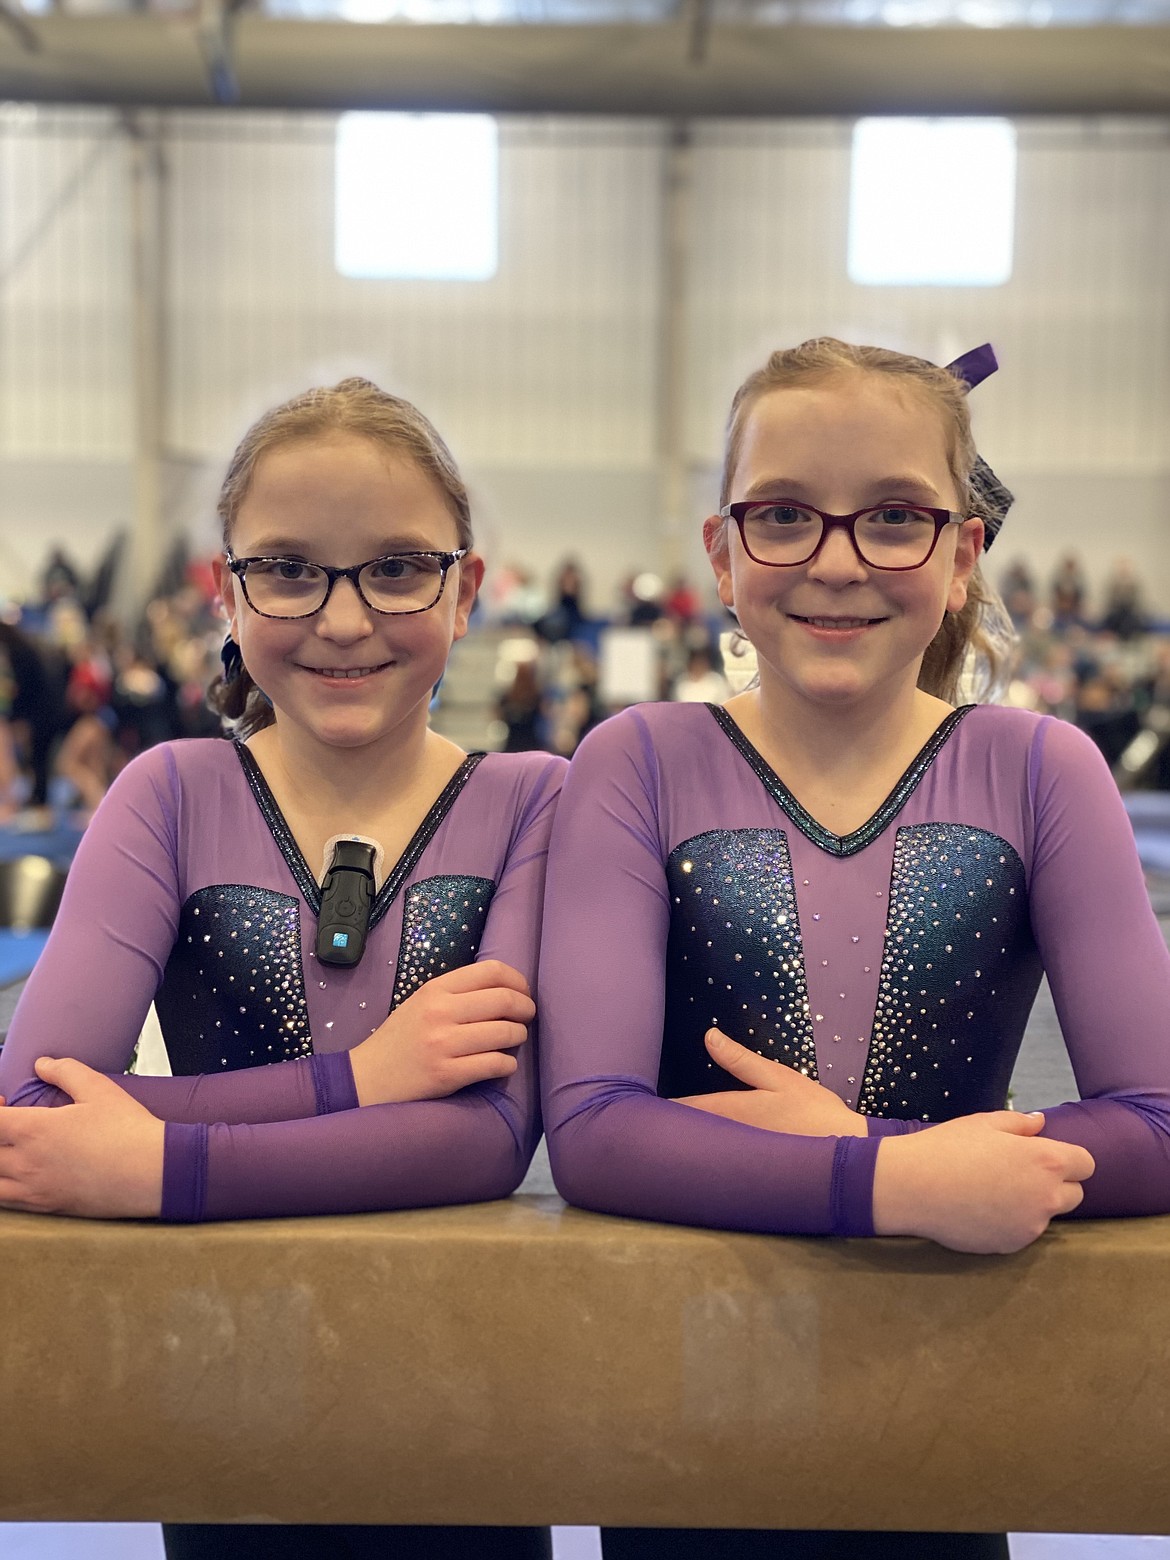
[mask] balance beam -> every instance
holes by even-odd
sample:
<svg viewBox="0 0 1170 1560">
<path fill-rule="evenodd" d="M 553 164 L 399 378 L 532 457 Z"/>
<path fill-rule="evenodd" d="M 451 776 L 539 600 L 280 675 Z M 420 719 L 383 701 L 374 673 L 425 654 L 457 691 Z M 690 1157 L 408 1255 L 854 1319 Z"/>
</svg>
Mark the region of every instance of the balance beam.
<svg viewBox="0 0 1170 1560">
<path fill-rule="evenodd" d="M 588 1215 L 549 1197 L 518 1196 L 505 1203 L 389 1214 L 180 1227 L 74 1221 L 0 1212 L 0 1519 L 664 1525 L 1170 1533 L 1170 1218 L 1060 1225 L 1014 1257 L 964 1257 L 912 1239 L 834 1241 L 725 1234 Z"/>
</svg>

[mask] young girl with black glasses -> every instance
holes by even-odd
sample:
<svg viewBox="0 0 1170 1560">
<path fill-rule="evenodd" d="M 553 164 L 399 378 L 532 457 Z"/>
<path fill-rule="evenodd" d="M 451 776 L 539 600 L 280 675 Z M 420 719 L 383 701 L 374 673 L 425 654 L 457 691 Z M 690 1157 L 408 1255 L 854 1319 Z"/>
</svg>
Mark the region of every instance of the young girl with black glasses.
<svg viewBox="0 0 1170 1560">
<path fill-rule="evenodd" d="M 541 980 L 545 1121 L 556 1185 L 571 1203 L 606 1212 L 739 1230 L 805 1234 L 925 1236 L 961 1251 L 1008 1253 L 1029 1244 L 1054 1217 L 1170 1211 L 1170 957 L 1150 907 L 1126 814 L 1102 758 L 1079 730 L 1028 712 L 957 701 L 970 662 L 995 674 L 999 619 L 978 563 L 1010 500 L 973 449 L 965 391 L 995 364 L 987 348 L 947 370 L 901 354 L 821 339 L 774 355 L 736 394 L 729 426 L 720 512 L 705 523 L 705 541 L 720 596 L 758 656 L 758 683 L 720 706 L 652 705 L 629 709 L 586 738 L 567 777 L 551 844 Z M 651 1533 L 626 1529 L 605 1534 L 606 1558 L 934 1554 L 905 1535 Z M 1042 972 L 1050 981 L 1082 1098 L 1038 1115 L 1004 1110 L 1012 1069 Z M 946 1535 L 948 1556 L 1007 1554 L 1002 1536 Z"/>
<path fill-rule="evenodd" d="M 469 756 L 428 727 L 428 707 L 453 643 L 465 633 L 484 567 L 473 549 L 467 492 L 444 442 L 416 408 L 359 379 L 303 395 L 262 417 L 236 450 L 219 499 L 225 553 L 216 570 L 231 629 L 214 695 L 237 739 L 170 742 L 139 757 L 119 777 L 82 841 L 49 942 L 23 993 L 0 1062 L 0 1205 L 50 1213 L 194 1220 L 412 1207 L 506 1197 L 523 1178 L 539 1131 L 530 1025 L 547 842 L 564 760 L 542 754 Z M 167 1530 L 169 1555 L 381 1555 L 387 1539 L 353 1530 Z M 393 1535 L 396 1556 L 547 1556 L 547 1531 L 436 1529 Z M 166 1042 L 172 1077 L 124 1076 L 152 1001 Z"/>
</svg>

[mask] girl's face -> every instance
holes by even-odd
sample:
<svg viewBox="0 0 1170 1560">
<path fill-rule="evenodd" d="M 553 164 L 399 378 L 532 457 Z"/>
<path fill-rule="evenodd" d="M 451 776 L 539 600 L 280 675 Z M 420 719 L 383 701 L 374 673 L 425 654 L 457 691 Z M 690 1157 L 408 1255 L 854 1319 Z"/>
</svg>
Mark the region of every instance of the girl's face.
<svg viewBox="0 0 1170 1560">
<path fill-rule="evenodd" d="M 465 634 L 484 565 L 471 554 L 451 567 L 440 600 L 428 611 L 390 616 L 372 611 L 361 600 L 351 579 L 337 580 L 324 608 L 311 617 L 285 621 L 261 616 L 248 606 L 238 579 L 219 562 L 216 577 L 247 670 L 272 701 L 279 727 L 293 725 L 329 747 L 355 748 L 400 737 L 424 724 L 432 689 L 443 672 L 452 642 Z M 282 556 L 339 567 L 357 565 L 396 551 L 454 551 L 459 545 L 457 527 L 440 486 L 411 459 L 361 435 L 338 433 L 276 447 L 260 458 L 232 529 L 231 544 L 234 557 Z"/>
<path fill-rule="evenodd" d="M 722 603 L 736 611 L 742 630 L 758 651 L 762 687 L 785 690 L 815 704 L 843 705 L 915 687 L 923 655 L 947 612 L 961 609 L 982 543 L 983 526 L 977 519 L 945 527 L 928 562 L 914 571 L 887 572 L 865 566 L 842 528 L 831 530 L 813 561 L 796 567 L 767 567 L 747 557 L 735 523 L 715 517 L 706 523 L 705 538 Z M 730 500 L 766 498 L 808 503 L 830 514 L 848 514 L 868 506 L 897 501 L 956 511 L 959 498 L 948 466 L 942 414 L 911 390 L 901 391 L 871 375 L 857 374 L 809 387 L 769 391 L 750 411 L 731 485 Z"/>
</svg>

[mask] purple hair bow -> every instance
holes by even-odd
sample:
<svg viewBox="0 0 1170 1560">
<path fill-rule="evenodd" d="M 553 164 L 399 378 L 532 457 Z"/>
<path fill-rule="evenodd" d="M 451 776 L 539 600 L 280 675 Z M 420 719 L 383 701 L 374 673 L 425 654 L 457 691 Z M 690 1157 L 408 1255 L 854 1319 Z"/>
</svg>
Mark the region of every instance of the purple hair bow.
<svg viewBox="0 0 1170 1560">
<path fill-rule="evenodd" d="M 985 549 L 991 545 L 998 534 L 1015 497 L 996 476 L 984 459 L 977 454 L 971 477 L 971 484 L 985 528 Z M 998 360 L 989 342 L 968 351 L 947 365 L 947 369 L 970 391 L 998 369 Z"/>
</svg>

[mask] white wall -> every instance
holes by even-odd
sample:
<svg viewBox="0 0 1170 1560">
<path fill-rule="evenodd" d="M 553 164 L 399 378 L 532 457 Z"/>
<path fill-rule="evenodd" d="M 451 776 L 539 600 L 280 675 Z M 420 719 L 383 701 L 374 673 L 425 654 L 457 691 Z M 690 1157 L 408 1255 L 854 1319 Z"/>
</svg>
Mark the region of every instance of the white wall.
<svg viewBox="0 0 1170 1560">
<path fill-rule="evenodd" d="M 568 550 L 586 554 L 601 602 L 623 574 L 658 561 L 661 531 L 655 469 L 664 127 L 654 122 L 507 120 L 501 126 L 501 272 L 491 283 L 403 283 L 344 280 L 332 268 L 332 119 L 328 116 L 186 113 L 161 118 L 167 170 L 167 503 L 170 522 L 210 547 L 215 482 L 234 440 L 259 410 L 309 383 L 361 371 L 418 400 L 449 438 L 480 499 L 481 531 L 493 555 L 548 569 Z M 1025 552 L 1044 568 L 1071 544 L 1100 579 L 1117 553 L 1135 555 L 1158 603 L 1170 611 L 1170 267 L 1170 126 L 1163 122 L 1021 123 L 1015 275 L 1000 289 L 881 289 L 854 287 L 844 275 L 849 126 L 831 121 L 696 124 L 686 317 L 686 440 L 697 521 L 710 504 L 725 407 L 736 382 L 773 347 L 825 332 L 897 346 L 943 360 L 991 338 L 1004 368 L 972 398 L 981 448 L 1020 497 L 998 555 Z M 50 543 L 61 539 L 88 560 L 129 513 L 131 448 L 127 157 L 122 130 L 111 113 L 0 107 L 0 595 L 26 589 Z"/>
</svg>

